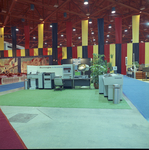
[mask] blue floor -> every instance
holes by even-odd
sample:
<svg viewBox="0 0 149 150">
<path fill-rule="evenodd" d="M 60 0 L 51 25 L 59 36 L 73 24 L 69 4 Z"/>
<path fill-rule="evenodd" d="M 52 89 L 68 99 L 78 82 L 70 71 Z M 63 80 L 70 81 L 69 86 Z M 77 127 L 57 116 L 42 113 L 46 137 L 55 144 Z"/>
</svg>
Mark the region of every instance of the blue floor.
<svg viewBox="0 0 149 150">
<path fill-rule="evenodd" d="M 24 82 L 18 82 L 16 83 L 7 84 L 3 85 L 0 85 L 0 92 L 5 92 L 3 91 L 11 90 L 19 88 L 24 87 Z"/>
<path fill-rule="evenodd" d="M 125 76 L 123 76 L 123 92 L 127 97 L 133 104 L 144 117 L 148 122 L 149 120 L 149 83 L 143 82 L 136 79 Z"/>
</svg>

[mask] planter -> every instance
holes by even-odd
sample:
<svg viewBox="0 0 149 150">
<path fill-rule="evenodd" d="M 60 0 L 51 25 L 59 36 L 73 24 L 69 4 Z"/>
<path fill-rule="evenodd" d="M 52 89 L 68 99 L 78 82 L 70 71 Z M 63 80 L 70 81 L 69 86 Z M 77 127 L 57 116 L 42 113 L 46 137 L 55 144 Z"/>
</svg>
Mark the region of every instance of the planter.
<svg viewBox="0 0 149 150">
<path fill-rule="evenodd" d="M 94 87 L 95 89 L 99 89 L 99 84 L 98 83 L 94 83 Z"/>
</svg>

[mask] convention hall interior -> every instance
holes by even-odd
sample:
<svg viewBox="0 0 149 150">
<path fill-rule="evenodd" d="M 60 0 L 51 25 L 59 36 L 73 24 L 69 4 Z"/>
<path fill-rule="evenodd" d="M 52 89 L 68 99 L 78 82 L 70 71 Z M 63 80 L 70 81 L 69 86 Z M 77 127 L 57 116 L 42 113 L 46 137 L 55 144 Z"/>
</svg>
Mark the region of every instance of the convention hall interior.
<svg viewBox="0 0 149 150">
<path fill-rule="evenodd" d="M 96 148 L 101 149 L 149 149 L 149 46 L 149 0 L 0 0 L 0 149 L 92 149 Z"/>
</svg>

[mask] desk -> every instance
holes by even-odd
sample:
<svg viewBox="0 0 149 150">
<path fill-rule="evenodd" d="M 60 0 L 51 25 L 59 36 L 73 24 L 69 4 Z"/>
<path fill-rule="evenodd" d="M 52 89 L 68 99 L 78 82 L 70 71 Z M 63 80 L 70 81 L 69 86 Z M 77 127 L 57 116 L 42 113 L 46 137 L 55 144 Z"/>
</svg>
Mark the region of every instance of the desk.
<svg viewBox="0 0 149 150">
<path fill-rule="evenodd" d="M 89 86 L 90 89 L 90 78 L 73 78 L 73 86 L 75 89 L 75 86 Z"/>
</svg>

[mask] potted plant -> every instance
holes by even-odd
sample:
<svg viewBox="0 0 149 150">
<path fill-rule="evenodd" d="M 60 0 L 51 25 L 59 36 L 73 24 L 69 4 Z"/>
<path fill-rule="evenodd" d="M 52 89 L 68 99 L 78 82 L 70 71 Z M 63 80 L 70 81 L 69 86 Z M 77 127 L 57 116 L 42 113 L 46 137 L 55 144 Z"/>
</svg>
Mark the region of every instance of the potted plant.
<svg viewBox="0 0 149 150">
<path fill-rule="evenodd" d="M 110 72 L 112 69 L 112 65 L 111 63 L 107 63 L 106 59 L 105 61 L 104 59 L 104 55 L 102 54 L 97 54 L 93 53 L 93 58 L 91 62 L 90 71 L 91 69 L 91 75 L 92 81 L 94 84 L 94 86 L 96 89 L 99 88 L 99 77 L 97 76 L 102 75 L 106 73 L 107 73 L 108 69 L 109 66 L 110 68 L 109 67 Z"/>
</svg>

